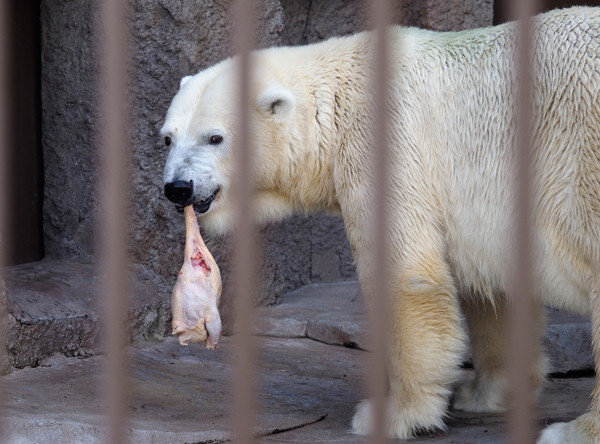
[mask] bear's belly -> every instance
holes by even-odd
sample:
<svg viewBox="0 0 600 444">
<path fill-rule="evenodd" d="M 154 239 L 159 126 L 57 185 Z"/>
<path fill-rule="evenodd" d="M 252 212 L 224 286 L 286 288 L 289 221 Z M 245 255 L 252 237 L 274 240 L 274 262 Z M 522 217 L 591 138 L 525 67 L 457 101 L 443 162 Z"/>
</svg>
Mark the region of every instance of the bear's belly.
<svg viewBox="0 0 600 444">
<path fill-rule="evenodd" d="M 466 229 L 454 234 L 448 242 L 448 258 L 456 280 L 457 289 L 461 295 L 478 295 L 493 300 L 504 294 L 509 294 L 514 281 L 515 254 L 511 247 L 510 237 L 506 231 L 502 234 L 492 231 L 484 232 L 474 229 Z M 570 310 L 583 314 L 589 313 L 590 308 L 588 291 L 585 280 L 581 278 L 581 272 L 575 268 L 575 264 L 557 254 L 552 248 L 548 239 L 541 233 L 537 233 L 535 245 L 534 272 L 534 282 L 537 298 L 544 304 L 552 307 Z"/>
</svg>

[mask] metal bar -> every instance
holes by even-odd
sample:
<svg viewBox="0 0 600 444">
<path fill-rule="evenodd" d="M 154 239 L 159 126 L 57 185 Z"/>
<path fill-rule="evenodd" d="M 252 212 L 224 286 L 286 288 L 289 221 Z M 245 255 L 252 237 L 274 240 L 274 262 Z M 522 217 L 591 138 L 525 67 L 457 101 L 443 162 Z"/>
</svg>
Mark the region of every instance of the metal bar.
<svg viewBox="0 0 600 444">
<path fill-rule="evenodd" d="M 510 289 L 510 309 L 508 337 L 509 351 L 508 355 L 509 378 L 511 390 L 511 407 L 508 417 L 508 441 L 512 443 L 531 443 L 535 441 L 535 397 L 532 379 L 537 343 L 537 324 L 531 321 L 535 318 L 533 271 L 532 219 L 532 190 L 531 175 L 532 151 L 531 146 L 532 102 L 531 98 L 532 86 L 530 80 L 533 70 L 531 64 L 533 51 L 532 28 L 531 18 L 536 10 L 534 1 L 512 0 L 511 7 L 513 12 L 512 16 L 517 17 L 517 43 L 514 63 L 516 67 L 517 80 L 516 84 L 515 135 L 514 172 L 516 192 L 515 213 L 515 253 L 513 285 Z"/>
<path fill-rule="evenodd" d="M 389 149 L 388 144 L 389 114 L 387 110 L 387 100 L 390 81 L 390 44 L 389 40 L 390 10 L 389 0 L 371 0 L 371 15 L 374 27 L 374 70 L 371 81 L 374 95 L 373 125 L 374 139 L 372 166 L 374 178 L 375 195 L 371 226 L 372 230 L 373 253 L 371 258 L 374 272 L 374 282 L 372 300 L 370 308 L 370 327 L 372 355 L 368 361 L 368 389 L 373 405 L 373 429 L 369 440 L 374 444 L 387 442 L 387 407 L 386 402 L 387 384 L 386 361 L 387 350 L 386 329 L 388 313 L 389 294 L 388 255 L 387 248 L 388 218 L 386 208 L 386 197 L 389 186 Z"/>
<path fill-rule="evenodd" d="M 100 80 L 102 127 L 100 150 L 101 171 L 100 184 L 101 208 L 100 231 L 100 263 L 102 282 L 102 299 L 105 305 L 106 317 L 104 328 L 107 356 L 106 394 L 108 405 L 108 422 L 109 430 L 107 441 L 112 444 L 119 444 L 127 442 L 127 409 L 129 397 L 126 375 L 128 367 L 126 352 L 126 323 L 129 294 L 126 217 L 127 211 L 126 198 L 128 189 L 126 166 L 128 162 L 126 128 L 127 116 L 126 111 L 127 45 L 126 0 L 104 0 L 102 4 L 100 18 L 102 61 Z"/>
<path fill-rule="evenodd" d="M 10 65 L 9 42 L 11 29 L 8 18 L 9 6 L 9 1 L 0 1 L 0 336 L 1 340 L 0 349 L 0 371 L 6 361 L 6 327 L 7 307 L 5 298 L 3 294 L 4 276 L 4 267 L 7 262 L 8 250 L 7 240 L 11 236 L 7 233 L 8 225 L 8 206 L 7 202 L 8 196 L 8 166 L 9 122 L 9 111 L 8 97 L 9 93 L 8 76 Z M 4 441 L 3 437 L 5 433 L 4 420 L 4 394 L 2 381 L 0 377 L 0 441 Z"/>
<path fill-rule="evenodd" d="M 239 89 L 237 125 L 238 131 L 235 147 L 235 181 L 233 188 L 235 203 L 234 255 L 235 277 L 234 282 L 235 322 L 237 332 L 234 347 L 233 415 L 235 440 L 239 443 L 254 443 L 253 425 L 255 421 L 256 376 L 255 365 L 257 344 L 252 329 L 254 322 L 253 298 L 256 292 L 256 261 L 256 230 L 251 213 L 253 193 L 252 180 L 252 157 L 253 151 L 250 121 L 252 69 L 251 51 L 254 46 L 255 39 L 254 0 L 238 0 L 235 5 L 235 25 L 234 45 L 238 54 L 238 71 Z"/>
</svg>

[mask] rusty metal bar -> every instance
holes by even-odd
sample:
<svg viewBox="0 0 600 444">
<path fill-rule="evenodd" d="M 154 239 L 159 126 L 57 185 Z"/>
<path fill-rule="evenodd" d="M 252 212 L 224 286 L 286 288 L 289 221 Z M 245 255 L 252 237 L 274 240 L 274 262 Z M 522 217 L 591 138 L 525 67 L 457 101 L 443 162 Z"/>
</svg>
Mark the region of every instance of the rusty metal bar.
<svg viewBox="0 0 600 444">
<path fill-rule="evenodd" d="M 129 392 L 126 377 L 128 362 L 125 349 L 127 332 L 126 325 L 129 291 L 126 218 L 127 212 L 127 179 L 128 151 L 126 123 L 127 72 L 126 68 L 128 39 L 126 16 L 126 0 L 104 0 L 101 7 L 100 22 L 102 61 L 100 80 L 102 127 L 100 150 L 101 174 L 100 179 L 101 217 L 98 222 L 100 229 L 100 244 L 101 294 L 105 310 L 104 336 L 107 355 L 106 395 L 108 404 L 108 422 L 109 430 L 107 441 L 112 444 L 127 443 L 127 425 Z"/>
<path fill-rule="evenodd" d="M 9 235 L 7 231 L 9 225 L 7 216 L 8 184 L 7 176 L 8 170 L 8 154 L 9 132 L 8 75 L 10 68 L 9 42 L 10 36 L 10 29 L 8 17 L 9 1 L 0 1 L 0 336 L 1 340 L 0 347 L 0 371 L 6 361 L 6 333 L 5 335 L 7 311 L 6 301 L 2 294 L 4 282 L 4 267 L 7 262 L 8 250 L 7 239 Z M 3 437 L 5 433 L 4 420 L 4 395 L 2 383 L 2 378 L 0 378 L 0 441 L 4 441 Z"/>
<path fill-rule="evenodd" d="M 389 285 L 387 244 L 388 222 L 386 197 L 389 186 L 389 149 L 388 145 L 389 115 L 387 111 L 387 100 L 390 81 L 390 43 L 389 39 L 390 9 L 389 0 L 371 0 L 371 15 L 374 28 L 373 44 L 374 66 L 371 82 L 374 94 L 373 127 L 374 146 L 372 164 L 375 190 L 374 209 L 372 213 L 371 232 L 373 246 L 371 259 L 374 272 L 374 282 L 372 300 L 370 308 L 370 327 L 372 355 L 368 361 L 368 389 L 373 405 L 373 429 L 369 440 L 374 444 L 387 442 L 387 407 L 386 403 L 387 385 L 386 360 L 387 351 L 386 328 L 388 321 Z"/>
<path fill-rule="evenodd" d="M 535 0 L 512 0 L 511 5 L 513 16 L 517 18 L 517 42 L 514 62 L 516 69 L 517 78 L 515 92 L 515 137 L 514 174 L 516 191 L 514 236 L 516 248 L 515 253 L 513 285 L 510 289 L 510 311 L 508 337 L 509 351 L 507 357 L 508 361 L 511 403 L 508 418 L 508 441 L 516 444 L 534 443 L 536 434 L 535 425 L 535 397 L 532 379 L 536 353 L 538 327 L 535 321 L 535 310 L 533 272 L 533 245 L 532 238 L 533 226 L 531 165 L 532 161 L 531 147 L 532 101 L 531 95 L 532 87 L 530 79 L 533 71 L 531 61 L 534 48 L 532 22 L 531 17 L 536 13 Z"/>
<path fill-rule="evenodd" d="M 233 418 L 234 435 L 237 443 L 250 443 L 255 441 L 253 430 L 256 414 L 256 374 L 255 365 L 257 344 L 252 329 L 254 319 L 253 300 L 256 292 L 257 254 L 256 230 L 251 213 L 253 193 L 252 180 L 252 155 L 253 151 L 250 119 L 251 99 L 252 66 L 251 53 L 255 40 L 255 2 L 250 0 L 238 0 L 235 5 L 234 20 L 235 26 L 234 43 L 238 56 L 239 93 L 237 124 L 238 133 L 235 143 L 235 171 L 233 191 L 235 201 L 234 258 L 235 275 L 234 279 L 235 323 L 237 332 L 234 345 Z"/>
</svg>

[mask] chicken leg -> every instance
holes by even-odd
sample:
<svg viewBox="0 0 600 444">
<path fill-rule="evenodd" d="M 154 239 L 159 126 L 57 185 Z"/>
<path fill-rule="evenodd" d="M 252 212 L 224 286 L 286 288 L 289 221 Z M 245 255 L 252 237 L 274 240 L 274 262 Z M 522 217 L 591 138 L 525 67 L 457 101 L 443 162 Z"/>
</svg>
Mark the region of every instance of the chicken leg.
<svg viewBox="0 0 600 444">
<path fill-rule="evenodd" d="M 213 350 L 217 347 L 221 332 L 221 321 L 218 309 L 222 290 L 222 283 L 219 268 L 201 237 L 196 215 L 193 206 L 185 207 L 186 236 L 184 261 L 173 290 L 172 299 L 172 310 L 173 314 L 172 327 L 173 334 L 178 336 L 180 344 L 186 345 L 190 342 L 206 342 L 206 348 Z"/>
</svg>

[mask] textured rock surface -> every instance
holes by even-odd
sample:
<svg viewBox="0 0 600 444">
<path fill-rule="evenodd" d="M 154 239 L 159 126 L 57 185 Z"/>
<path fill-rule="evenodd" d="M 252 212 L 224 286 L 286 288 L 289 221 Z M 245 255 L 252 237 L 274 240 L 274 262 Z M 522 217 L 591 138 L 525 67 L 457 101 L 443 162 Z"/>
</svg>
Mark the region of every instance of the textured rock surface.
<svg viewBox="0 0 600 444">
<path fill-rule="evenodd" d="M 5 283 L 1 274 L 0 276 L 0 339 L 0 363 L 0 375 L 8 373 L 12 367 L 8 358 L 8 344 L 6 332 L 8 331 L 8 320 L 9 318 L 7 310 L 7 300 Z"/>
<path fill-rule="evenodd" d="M 102 350 L 102 302 L 99 298 L 98 288 L 101 277 L 92 265 L 80 262 L 44 260 L 40 262 L 11 267 L 6 274 L 6 284 L 8 288 L 6 339 L 8 363 L 13 367 L 38 366 L 55 353 L 84 357 L 94 355 Z M 288 293 L 278 305 L 258 308 L 254 330 L 258 335 L 288 338 L 306 338 L 333 345 L 339 345 L 368 350 L 368 318 L 359 285 L 356 281 L 308 285 Z M 168 336 L 171 330 L 170 305 L 171 288 L 157 280 L 156 274 L 139 265 L 131 268 L 131 286 L 128 316 L 130 341 Z M 561 374 L 591 370 L 593 366 L 591 343 L 591 329 L 589 320 L 558 311 L 550 311 L 549 324 L 544 344 L 551 363 L 550 372 Z"/>
<path fill-rule="evenodd" d="M 98 61 L 95 49 L 93 24 L 95 12 L 95 2 L 72 2 L 56 0 L 48 0 L 41 3 L 42 43 L 42 76 L 41 83 L 42 105 L 42 138 L 44 165 L 44 221 L 45 247 L 48 255 L 58 257 L 90 255 L 93 242 L 97 201 L 94 187 L 97 177 L 97 160 L 95 140 L 97 131 L 97 117 L 96 80 Z"/>
<path fill-rule="evenodd" d="M 349 424 L 357 401 L 363 397 L 363 380 L 368 352 L 328 345 L 306 339 L 260 338 L 261 358 L 258 364 L 259 383 L 257 388 L 259 413 L 254 427 L 261 443 L 289 442 L 306 443 L 332 442 L 363 443 L 366 438 L 349 434 Z M 233 349 L 232 338 L 224 338 L 218 350 L 211 352 L 198 345 L 183 348 L 172 338 L 162 343 L 141 343 L 129 349 L 130 372 L 127 379 L 130 393 L 128 439 L 135 443 L 218 443 L 231 441 L 231 385 Z M 42 367 L 19 370 L 2 378 L 5 395 L 3 405 L 3 443 L 11 444 L 37 442 L 99 443 L 107 440 L 105 424 L 106 400 L 102 395 L 106 382 L 103 376 L 106 364 L 102 356 L 85 359 L 52 358 Z M 474 443 L 487 444 L 505 442 L 506 423 L 503 415 L 472 414 L 451 410 L 447 423 L 449 430 L 417 437 L 410 443 Z M 558 420 L 571 420 L 586 410 L 594 378 L 552 379 L 545 386 L 539 403 L 538 428 Z"/>
<path fill-rule="evenodd" d="M 551 363 L 551 372 L 556 373 L 566 373 L 574 371 L 591 370 L 594 368 L 594 363 L 592 349 L 592 338 L 591 323 L 589 319 L 559 311 L 553 310 L 549 312 L 549 319 L 547 332 L 543 344 Z"/>
<path fill-rule="evenodd" d="M 14 367 L 37 366 L 56 353 L 68 356 L 91 356 L 102 350 L 102 318 L 103 308 L 98 290 L 101 279 L 94 266 L 79 262 L 47 260 L 13 267 L 6 273 L 6 283 L 8 290 L 8 323 L 6 334 L 9 362 Z M 162 287 L 155 277 L 140 265 L 131 269 L 131 294 L 128 315 L 129 337 L 131 341 L 143 338 L 162 337 L 170 332 L 170 290 Z"/>
<path fill-rule="evenodd" d="M 368 327 L 366 309 L 359 286 L 356 282 L 346 282 L 331 284 L 315 284 L 303 287 L 286 295 L 281 304 L 271 307 L 259 308 L 255 330 L 260 335 L 280 337 L 305 337 L 333 345 L 342 345 L 364 349 L 368 349 L 366 336 Z"/>
<path fill-rule="evenodd" d="M 492 24 L 493 18 L 493 0 L 450 0 L 441 2 L 434 0 L 426 0 L 421 2 L 410 2 L 410 16 L 412 21 L 425 28 L 441 31 L 450 31 L 478 27 Z"/>
<path fill-rule="evenodd" d="M 233 26 L 230 11 L 231 1 L 134 0 L 130 2 L 131 144 L 131 186 L 123 192 L 123 198 L 130 200 L 130 251 L 133 262 L 146 266 L 170 285 L 174 283 L 184 244 L 184 222 L 162 195 L 162 169 L 167 153 L 158 136 L 167 107 L 177 88 L 181 77 L 201 70 L 230 55 L 232 51 L 229 36 Z M 96 76 L 99 64 L 96 37 L 97 1 L 42 0 L 41 9 L 42 39 L 42 115 L 45 174 L 44 225 L 46 249 L 49 258 L 93 257 L 98 214 L 96 191 L 97 167 L 96 139 L 98 128 Z M 266 248 L 261 267 L 264 277 L 263 286 L 256 296 L 258 303 L 267 304 L 276 303 L 287 290 L 312 282 L 327 282 L 355 278 L 350 252 L 341 220 L 327 216 L 315 215 L 294 218 L 262 230 Z M 308 43 L 365 29 L 366 2 L 359 0 L 304 1 L 298 0 L 260 0 L 257 6 L 258 16 L 257 39 L 259 47 Z M 395 21 L 440 29 L 456 29 L 490 24 L 492 19 L 491 0 L 472 0 L 465 2 L 413 2 L 403 10 L 394 11 Z M 227 239 L 208 239 L 208 245 L 221 267 L 225 280 L 222 310 L 227 324 L 230 307 L 228 286 L 230 247 Z"/>
<path fill-rule="evenodd" d="M 260 307 L 255 330 L 260 335 L 279 337 L 305 337 L 333 345 L 341 345 L 368 350 L 368 317 L 360 288 L 357 282 L 350 282 L 308 285 L 287 294 L 280 305 L 272 307 Z M 548 328 L 542 344 L 550 361 L 549 373 L 564 374 L 590 371 L 594 369 L 591 338 L 591 325 L 589 319 L 558 310 L 548 310 Z"/>
<path fill-rule="evenodd" d="M 129 438 L 133 442 L 174 443 L 185 442 L 223 442 L 232 438 L 229 414 L 231 406 L 232 338 L 225 338 L 216 351 L 207 353 L 195 346 L 182 347 L 173 339 L 160 343 L 146 343 L 130 349 L 131 372 L 129 376 L 131 394 Z M 265 436 L 325 420 L 330 424 L 347 423 L 352 412 L 352 405 L 358 401 L 361 366 L 360 351 L 329 346 L 308 340 L 265 338 L 261 343 L 262 356 L 260 373 L 262 377 L 258 404 L 262 411 L 257 420 L 256 433 Z M 4 382 L 9 390 L 10 405 L 3 409 L 5 437 L 2 442 L 102 442 L 107 436 L 102 414 L 106 402 L 100 388 L 106 383 L 103 379 L 103 357 L 96 357 L 83 360 L 58 358 L 48 361 L 48 367 L 21 370 L 5 377 Z"/>
</svg>

